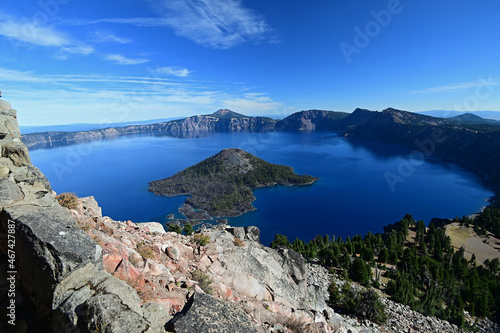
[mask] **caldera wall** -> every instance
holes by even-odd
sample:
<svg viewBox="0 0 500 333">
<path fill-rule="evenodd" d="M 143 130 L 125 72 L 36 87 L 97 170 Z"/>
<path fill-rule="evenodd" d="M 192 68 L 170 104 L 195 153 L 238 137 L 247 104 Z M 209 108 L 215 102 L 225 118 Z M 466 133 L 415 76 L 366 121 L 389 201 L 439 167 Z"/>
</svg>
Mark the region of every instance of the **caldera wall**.
<svg viewBox="0 0 500 333">
<path fill-rule="evenodd" d="M 107 326 L 123 332 L 117 325 L 130 325 L 138 328 L 131 331 L 151 332 L 160 331 L 164 324 L 154 324 L 146 319 L 151 311 L 162 313 L 161 309 L 149 306 L 147 311 L 141 305 L 141 301 L 134 290 L 122 281 L 113 277 L 102 269 L 102 248 L 77 226 L 75 219 L 68 209 L 61 207 L 56 200 L 49 182 L 39 169 L 31 164 L 28 149 L 22 142 L 17 120 L 17 113 L 8 102 L 0 100 L 0 247 L 3 253 L 1 269 L 4 276 L 16 278 L 15 298 L 5 294 L 8 303 L 15 299 L 15 309 L 10 311 L 3 328 L 7 332 L 15 328 L 24 327 L 30 332 L 89 332 Z M 114 324 L 117 314 L 122 320 Z M 1 283 L 5 284 L 6 279 L 2 279 Z"/>
</svg>

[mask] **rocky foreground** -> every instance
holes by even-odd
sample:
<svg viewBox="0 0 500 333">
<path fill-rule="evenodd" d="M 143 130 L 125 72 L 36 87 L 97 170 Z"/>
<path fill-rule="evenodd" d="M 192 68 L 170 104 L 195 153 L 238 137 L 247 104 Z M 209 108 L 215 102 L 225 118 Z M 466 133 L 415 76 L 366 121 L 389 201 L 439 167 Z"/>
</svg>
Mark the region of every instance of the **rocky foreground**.
<svg viewBox="0 0 500 333">
<path fill-rule="evenodd" d="M 424 316 L 402 305 L 383 298 L 389 320 L 384 325 L 335 313 L 327 304 L 329 284 L 332 278 L 323 267 L 306 263 L 301 255 L 284 248 L 274 250 L 259 243 L 259 230 L 254 227 L 233 227 L 220 225 L 189 236 L 164 231 L 163 226 L 157 223 L 146 223 L 118 222 L 99 215 L 99 210 L 93 198 L 83 198 L 77 211 L 71 211 L 88 234 L 102 246 L 104 267 L 106 271 L 130 284 L 137 290 L 143 301 L 159 304 L 168 312 L 166 328 L 174 332 L 209 332 L 212 328 L 218 332 L 420 332 L 466 332 L 445 321 Z M 498 332 L 498 327 L 488 320 L 478 323 L 481 332 Z M 205 246 L 199 243 L 200 236 L 207 236 Z"/>
<path fill-rule="evenodd" d="M 461 332 L 457 328 L 437 319 L 424 317 L 386 299 L 389 321 L 385 326 L 344 316 L 334 312 L 327 304 L 327 290 L 331 278 L 323 268 L 305 263 L 301 255 L 286 249 L 273 250 L 259 243 L 259 230 L 253 227 L 237 228 L 221 226 L 188 236 L 165 232 L 157 223 L 142 224 L 114 221 L 108 217 L 103 217 L 96 201 L 91 197 L 81 198 L 73 211 L 60 206 L 45 176 L 31 164 L 26 146 L 21 141 L 15 110 L 7 103 L 0 100 L 0 316 L 0 332 L 138 332 L 145 333 L 170 332 Z M 494 332 L 497 328 L 487 321 L 483 325 L 482 332 Z M 15 277 L 15 283 L 10 283 L 10 276 Z M 14 310 L 7 308 L 13 302 Z"/>
</svg>

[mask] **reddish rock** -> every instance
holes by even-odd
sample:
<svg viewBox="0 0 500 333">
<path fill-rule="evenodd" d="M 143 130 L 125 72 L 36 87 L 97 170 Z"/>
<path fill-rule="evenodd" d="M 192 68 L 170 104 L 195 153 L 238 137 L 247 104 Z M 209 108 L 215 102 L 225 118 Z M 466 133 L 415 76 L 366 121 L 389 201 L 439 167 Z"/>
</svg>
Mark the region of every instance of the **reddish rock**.
<svg viewBox="0 0 500 333">
<path fill-rule="evenodd" d="M 141 274 L 127 259 L 123 259 L 116 269 L 115 274 L 117 276 L 126 281 L 136 281 L 141 275 Z"/>
<path fill-rule="evenodd" d="M 155 302 L 161 305 L 168 310 L 170 314 L 174 314 L 180 312 L 186 303 L 186 301 L 185 297 L 182 298 L 178 297 L 167 297 L 169 298 L 157 299 L 156 298 Z"/>
<path fill-rule="evenodd" d="M 103 266 L 106 271 L 112 274 L 114 273 L 121 262 L 122 262 L 123 258 L 122 256 L 118 255 L 104 254 L 103 257 Z"/>
</svg>

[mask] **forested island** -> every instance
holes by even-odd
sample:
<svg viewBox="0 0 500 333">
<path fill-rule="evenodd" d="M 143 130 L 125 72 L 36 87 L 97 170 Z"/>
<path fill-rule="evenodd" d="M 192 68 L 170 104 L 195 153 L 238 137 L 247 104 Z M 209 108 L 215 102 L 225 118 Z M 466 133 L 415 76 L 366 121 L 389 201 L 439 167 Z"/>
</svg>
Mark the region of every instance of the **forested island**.
<svg viewBox="0 0 500 333">
<path fill-rule="evenodd" d="M 297 175 L 291 167 L 267 162 L 241 149 L 231 148 L 223 150 L 217 154 L 170 177 L 164 179 L 153 181 L 149 184 L 149 190 L 157 195 L 175 196 L 180 195 L 191 195 L 187 198 L 182 212 L 189 218 L 196 218 L 206 212 L 209 216 L 219 217 L 223 216 L 230 217 L 238 216 L 248 211 L 256 209 L 251 205 L 255 198 L 251 189 L 277 185 L 310 185 L 318 179 L 309 175 Z"/>
</svg>

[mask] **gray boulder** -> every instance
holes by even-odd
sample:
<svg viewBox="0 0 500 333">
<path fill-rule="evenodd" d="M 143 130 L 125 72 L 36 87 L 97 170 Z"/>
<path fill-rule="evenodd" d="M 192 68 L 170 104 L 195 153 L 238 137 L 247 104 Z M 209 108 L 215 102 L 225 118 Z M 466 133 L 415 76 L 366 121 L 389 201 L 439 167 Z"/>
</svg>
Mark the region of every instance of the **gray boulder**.
<svg viewBox="0 0 500 333">
<path fill-rule="evenodd" d="M 10 169 L 6 166 L 4 165 L 0 165 L 0 179 L 4 179 L 7 178 L 10 173 Z"/>
<path fill-rule="evenodd" d="M 226 232 L 227 231 L 231 234 L 236 238 L 243 239 L 245 238 L 245 231 L 244 227 L 228 227 L 230 228 L 226 228 Z"/>
<path fill-rule="evenodd" d="M 10 142 L 3 145 L 1 151 L 1 156 L 11 159 L 15 166 L 19 167 L 29 165 L 30 163 L 30 159 L 28 149 L 23 143 L 19 142 Z"/>
<path fill-rule="evenodd" d="M 231 234 L 236 238 L 244 239 L 259 242 L 260 244 L 260 229 L 254 226 L 250 226 L 248 227 L 226 227 L 225 230 L 229 232 Z"/>
<path fill-rule="evenodd" d="M 247 226 L 249 227 L 245 227 L 245 238 L 249 240 L 259 242 L 260 244 L 260 229 L 254 226 Z"/>
<path fill-rule="evenodd" d="M 257 331 L 244 311 L 227 302 L 202 293 L 194 293 L 182 311 L 173 318 L 167 325 L 167 329 L 176 333 L 234 333 L 239 332 L 252 333 Z"/>
<path fill-rule="evenodd" d="M 172 319 L 172 317 L 164 307 L 156 303 L 146 303 L 143 307 L 144 318 L 148 321 L 150 325 L 150 330 L 146 333 L 156 333 L 165 332 L 165 323 Z"/>
<path fill-rule="evenodd" d="M 305 261 L 302 255 L 290 249 L 283 247 L 278 247 L 276 250 L 283 259 L 283 269 L 298 283 L 306 278 L 306 268 Z"/>
<path fill-rule="evenodd" d="M 1 221 L 5 224 L 6 220 L 14 221 L 16 228 L 16 258 L 18 278 L 23 288 L 31 298 L 38 310 L 38 315 L 45 317 L 50 315 L 52 304 L 52 294 L 57 284 L 74 271 L 88 263 L 92 263 L 96 266 L 102 268 L 102 249 L 88 235 L 78 228 L 73 217 L 66 208 L 56 206 L 48 208 L 25 205 L 5 208 L 5 214 Z"/>
<path fill-rule="evenodd" d="M 2 179 L 4 180 L 0 180 L 0 204 L 8 204 L 22 199 L 23 195 L 18 185 L 12 181 L 7 179 Z"/>
<path fill-rule="evenodd" d="M 137 225 L 141 228 L 147 227 L 148 228 L 150 232 L 155 233 L 161 234 L 165 234 L 165 230 L 162 224 L 157 222 L 144 222 L 142 223 L 137 223 Z"/>
<path fill-rule="evenodd" d="M 131 333 L 145 332 L 149 326 L 145 319 L 140 315 L 132 311 L 124 304 L 120 302 L 120 298 L 116 295 L 112 294 L 99 294 L 87 300 L 78 310 L 79 318 L 78 326 L 84 332 L 99 332 L 112 333 L 116 332 Z"/>
<path fill-rule="evenodd" d="M 165 332 L 164 326 L 171 318 L 166 309 L 158 304 L 148 303 L 141 307 L 141 300 L 133 289 L 123 281 L 116 278 L 104 271 L 98 269 L 90 263 L 76 271 L 59 283 L 54 292 L 52 321 L 53 325 L 53 332 L 141 332 L 154 333 Z"/>
<path fill-rule="evenodd" d="M 12 175 L 15 181 L 19 183 L 19 182 L 23 182 L 29 185 L 40 187 L 42 187 L 48 190 L 51 190 L 51 185 L 47 179 L 39 169 L 30 164 L 26 166 L 20 167 L 16 167 L 12 168 Z"/>
</svg>

